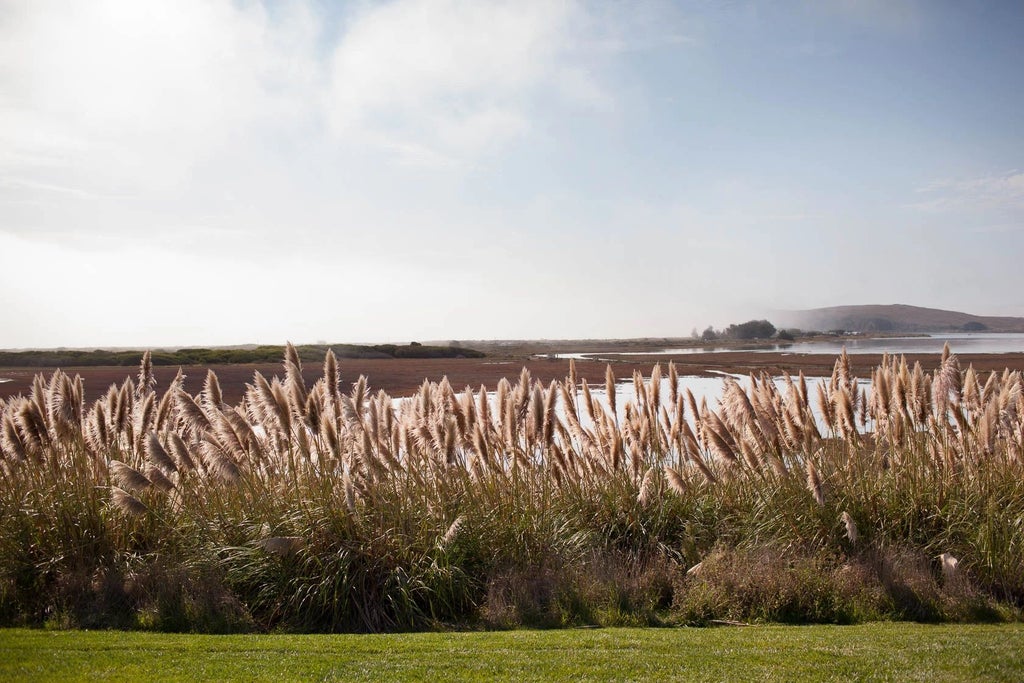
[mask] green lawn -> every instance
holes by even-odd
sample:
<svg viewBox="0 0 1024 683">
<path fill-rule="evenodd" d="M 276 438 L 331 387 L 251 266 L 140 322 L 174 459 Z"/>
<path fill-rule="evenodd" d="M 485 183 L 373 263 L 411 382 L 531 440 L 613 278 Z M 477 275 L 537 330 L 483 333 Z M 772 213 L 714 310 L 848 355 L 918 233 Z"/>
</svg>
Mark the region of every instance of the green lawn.
<svg viewBox="0 0 1024 683">
<path fill-rule="evenodd" d="M 493 679 L 536 680 L 847 680 L 930 681 L 975 680 L 1024 681 L 1024 625 L 940 626 L 889 623 L 842 627 L 761 626 L 745 628 L 685 629 L 614 629 L 370 635 L 260 635 L 226 636 L 162 634 L 135 632 L 0 630 L 0 680 L 346 680 L 478 680 Z"/>
</svg>

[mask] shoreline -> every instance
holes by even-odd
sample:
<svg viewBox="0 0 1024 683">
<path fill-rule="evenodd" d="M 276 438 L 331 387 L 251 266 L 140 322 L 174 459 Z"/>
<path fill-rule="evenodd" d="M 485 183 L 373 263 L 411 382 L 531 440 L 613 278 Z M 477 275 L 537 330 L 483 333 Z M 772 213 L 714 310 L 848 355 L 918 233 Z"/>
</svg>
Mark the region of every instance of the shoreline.
<svg viewBox="0 0 1024 683">
<path fill-rule="evenodd" d="M 467 386 L 477 389 L 483 385 L 492 390 L 503 377 L 514 383 L 525 366 L 533 378 L 546 384 L 555 379 L 564 379 L 568 373 L 570 361 L 565 359 L 490 356 L 480 359 L 338 359 L 343 391 L 348 391 L 359 376 L 365 375 L 372 392 L 383 390 L 395 398 L 413 395 L 426 379 L 435 383 L 446 376 L 457 393 Z M 619 355 L 607 353 L 608 360 L 576 360 L 577 376 L 592 385 L 604 384 L 606 367 L 610 364 L 618 381 L 628 380 L 636 369 L 647 377 L 656 363 L 666 372 L 669 361 L 674 362 L 680 376 L 713 376 L 767 372 L 774 376 L 785 375 L 830 376 L 838 355 L 778 352 L 723 351 L 672 355 Z M 193 394 L 200 392 L 208 369 L 214 370 L 220 382 L 226 402 L 233 405 L 239 402 L 256 371 L 269 378 L 284 375 L 283 363 L 182 366 L 187 391 Z M 61 367 L 69 376 L 81 375 L 85 384 L 85 401 L 91 402 L 106 394 L 112 384 L 120 385 L 126 378 L 138 376 L 138 368 L 130 366 Z M 1024 352 L 991 354 L 973 353 L 957 354 L 962 368 L 973 365 L 977 372 L 1024 370 Z M 12 367 L 0 369 L 0 378 L 11 380 L 0 383 L 0 399 L 30 393 L 33 379 L 38 373 L 48 378 L 58 367 Z M 855 375 L 864 378 L 881 362 L 882 354 L 850 354 L 850 364 Z M 154 366 L 158 392 L 165 390 L 177 373 L 178 366 Z M 920 362 L 925 371 L 935 370 L 940 361 L 940 354 L 905 354 L 908 364 Z M 309 386 L 323 374 L 321 364 L 305 363 L 303 370 L 304 379 Z"/>
</svg>

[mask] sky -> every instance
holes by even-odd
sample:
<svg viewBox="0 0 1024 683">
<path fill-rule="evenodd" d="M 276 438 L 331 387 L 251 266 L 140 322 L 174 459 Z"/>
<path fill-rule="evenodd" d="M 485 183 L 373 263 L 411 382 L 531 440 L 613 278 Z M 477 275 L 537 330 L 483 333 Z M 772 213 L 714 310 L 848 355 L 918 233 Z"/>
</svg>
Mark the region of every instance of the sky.
<svg viewBox="0 0 1024 683">
<path fill-rule="evenodd" d="M 897 0 L 614 2 L 399 0 L 380 2 L 177 0 L 0 0 L 0 348 L 496 339 L 680 336 L 781 310 L 864 303 L 902 303 L 994 315 L 1024 315 L 1024 3 Z"/>
</svg>

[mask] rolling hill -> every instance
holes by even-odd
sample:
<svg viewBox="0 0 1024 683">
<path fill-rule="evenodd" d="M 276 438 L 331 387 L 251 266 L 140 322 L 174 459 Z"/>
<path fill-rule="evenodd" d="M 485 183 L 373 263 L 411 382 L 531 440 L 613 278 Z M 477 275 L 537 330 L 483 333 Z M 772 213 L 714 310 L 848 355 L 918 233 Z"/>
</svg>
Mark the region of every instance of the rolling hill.
<svg viewBox="0 0 1024 683">
<path fill-rule="evenodd" d="M 866 332 L 919 333 L 964 331 L 987 332 L 1024 332 L 1024 317 L 979 316 L 967 313 L 899 304 L 887 305 L 855 305 L 780 312 L 775 316 L 782 327 L 794 327 L 806 330 L 830 330 L 839 329 L 855 332 Z"/>
</svg>

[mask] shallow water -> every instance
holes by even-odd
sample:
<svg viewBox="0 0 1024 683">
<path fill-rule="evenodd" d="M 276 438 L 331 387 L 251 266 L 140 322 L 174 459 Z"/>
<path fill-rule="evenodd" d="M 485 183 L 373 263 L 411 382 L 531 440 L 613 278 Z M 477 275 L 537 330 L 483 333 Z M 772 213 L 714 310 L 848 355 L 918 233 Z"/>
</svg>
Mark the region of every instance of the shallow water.
<svg viewBox="0 0 1024 683">
<path fill-rule="evenodd" d="M 665 349 L 657 351 L 633 352 L 565 353 L 552 355 L 560 359 L 597 360 L 612 356 L 684 355 L 717 352 L 740 352 L 839 355 L 845 347 L 849 354 L 888 354 L 941 353 L 945 344 L 949 343 L 952 352 L 960 354 L 969 353 L 991 354 L 1024 352 L 1024 333 L 950 333 L 910 337 L 873 338 L 781 343 L 764 346 L 696 347 Z"/>
<path fill-rule="evenodd" d="M 748 375 L 721 373 L 721 377 L 679 376 L 679 393 L 684 394 L 687 389 L 692 393 L 698 406 L 705 400 L 710 409 L 717 409 L 724 390 L 726 377 L 733 377 L 745 390 L 750 388 L 750 380 Z M 621 422 L 626 403 L 637 404 L 637 396 L 632 379 L 620 378 L 615 387 L 617 411 Z M 817 385 L 821 382 L 828 382 L 830 378 L 820 377 L 806 377 L 812 411 L 820 429 L 824 432 L 826 428 L 817 408 Z M 607 410 L 609 405 L 604 383 L 590 386 L 591 395 Z M 591 422 L 583 405 L 582 390 L 578 390 L 576 394 L 580 412 L 579 416 L 581 424 L 585 428 L 591 426 Z M 668 378 L 662 377 L 660 389 L 662 403 L 667 405 L 670 392 L 670 382 Z M 859 388 L 865 391 L 865 397 L 870 397 L 870 378 L 858 378 L 857 383 Z M 777 377 L 772 380 L 781 393 L 785 396 L 787 391 L 785 380 L 781 377 Z M 397 398 L 393 400 L 394 407 L 398 410 L 403 402 L 415 399 L 410 398 Z M 556 409 L 560 416 L 564 417 L 566 407 L 560 399 Z M 694 425 L 694 418 L 687 404 L 686 418 L 689 424 Z M 488 392 L 491 408 L 495 409 L 495 392 Z M 793 376 L 793 380 L 796 384 L 799 376 Z"/>
</svg>

